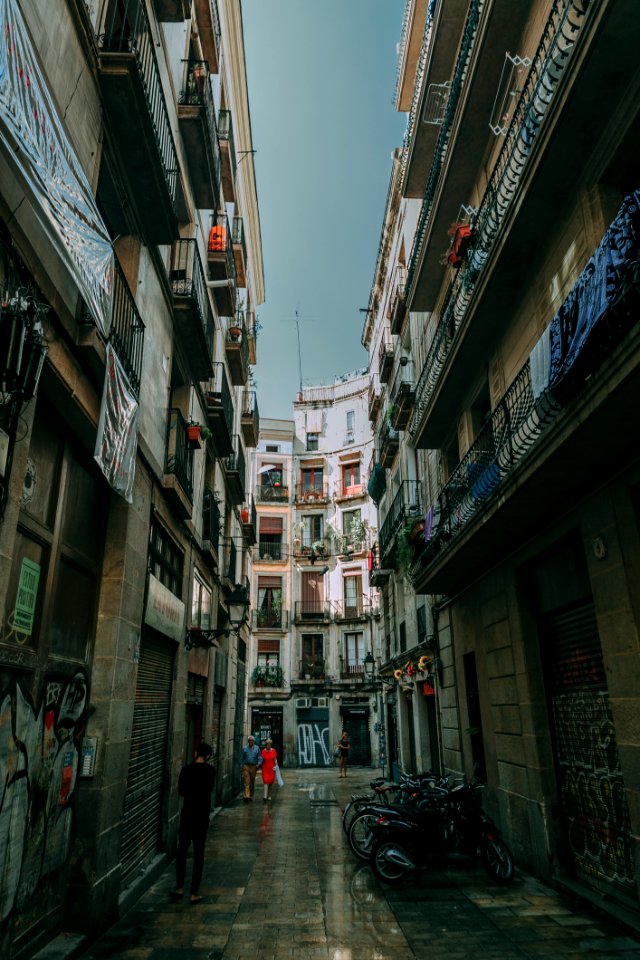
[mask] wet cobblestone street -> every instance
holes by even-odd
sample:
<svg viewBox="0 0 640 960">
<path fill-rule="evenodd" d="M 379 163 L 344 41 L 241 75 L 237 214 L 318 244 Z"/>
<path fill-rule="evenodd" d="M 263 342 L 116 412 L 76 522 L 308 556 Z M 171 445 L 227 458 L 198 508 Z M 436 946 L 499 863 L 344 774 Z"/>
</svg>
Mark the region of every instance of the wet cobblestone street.
<svg viewBox="0 0 640 960">
<path fill-rule="evenodd" d="M 85 960 L 279 960 L 290 957 L 299 960 L 476 960 L 538 958 L 583 958 L 640 960 L 640 942 L 583 906 L 517 870 L 515 881 L 508 889 L 494 885 L 478 864 L 458 863 L 426 873 L 397 888 L 381 888 L 367 865 L 354 859 L 341 828 L 341 806 L 352 792 L 366 789 L 372 771 L 357 771 L 341 782 L 334 770 L 284 771 L 285 785 L 268 805 L 257 795 L 252 804 L 239 801 L 219 812 L 209 830 L 201 903 L 191 906 L 187 894 L 183 901 L 173 902 L 168 894 L 176 883 L 172 864 L 127 915 L 84 955 Z"/>
</svg>

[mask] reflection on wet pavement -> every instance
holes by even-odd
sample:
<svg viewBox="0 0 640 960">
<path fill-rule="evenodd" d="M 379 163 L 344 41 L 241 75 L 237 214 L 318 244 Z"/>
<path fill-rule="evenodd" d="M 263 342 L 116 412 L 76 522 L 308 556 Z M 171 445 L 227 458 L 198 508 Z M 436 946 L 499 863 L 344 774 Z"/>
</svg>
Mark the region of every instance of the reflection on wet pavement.
<svg viewBox="0 0 640 960">
<path fill-rule="evenodd" d="M 498 957 L 504 960 L 547 957 L 559 960 L 593 955 L 601 960 L 640 960 L 640 943 L 533 879 L 518 872 L 514 884 L 506 889 L 494 886 L 481 869 L 465 861 L 427 872 L 397 888 L 381 888 L 367 865 L 352 856 L 341 826 L 341 810 L 352 792 L 364 791 L 375 772 L 364 769 L 339 782 L 334 768 L 326 770 L 284 770 L 285 785 L 270 802 L 236 803 L 220 811 L 210 827 L 201 904 L 169 901 L 169 893 L 174 884 L 173 865 L 124 918 L 85 955 L 86 959 L 119 958 L 131 960 L 278 960 L 285 957 L 300 960 L 473 960 Z"/>
</svg>

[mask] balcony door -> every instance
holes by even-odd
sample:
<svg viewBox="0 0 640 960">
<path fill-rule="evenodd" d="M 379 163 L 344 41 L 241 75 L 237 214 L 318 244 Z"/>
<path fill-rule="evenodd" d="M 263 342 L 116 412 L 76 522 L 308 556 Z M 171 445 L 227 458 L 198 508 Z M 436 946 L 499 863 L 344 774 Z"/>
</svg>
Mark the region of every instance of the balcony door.
<svg viewBox="0 0 640 960">
<path fill-rule="evenodd" d="M 259 545 L 258 554 L 261 560 L 270 560 L 279 561 L 284 559 L 283 542 L 283 517 L 274 517 L 260 516 L 259 527 Z"/>
<path fill-rule="evenodd" d="M 363 607 L 362 584 L 362 577 L 359 575 L 344 576 L 343 584 L 345 617 L 355 617 L 361 615 Z"/>
<path fill-rule="evenodd" d="M 301 578 L 302 617 L 305 619 L 322 619 L 324 607 L 324 582 L 323 577 L 319 572 L 313 571 L 302 571 Z"/>
<path fill-rule="evenodd" d="M 257 619 L 258 627 L 269 628 L 280 628 L 282 623 L 282 577 L 258 576 L 258 598 Z"/>
</svg>

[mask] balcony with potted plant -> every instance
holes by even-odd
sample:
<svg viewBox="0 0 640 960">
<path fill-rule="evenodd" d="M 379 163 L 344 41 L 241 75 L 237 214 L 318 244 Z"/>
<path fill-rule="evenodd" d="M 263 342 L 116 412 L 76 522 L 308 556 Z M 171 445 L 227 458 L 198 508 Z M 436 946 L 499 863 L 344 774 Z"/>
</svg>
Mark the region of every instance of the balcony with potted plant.
<svg viewBox="0 0 640 960">
<path fill-rule="evenodd" d="M 406 428 L 414 408 L 415 396 L 415 383 L 413 373 L 413 365 L 408 357 L 404 356 L 400 358 L 390 392 L 392 413 L 391 425 L 397 430 L 402 430 Z"/>
<path fill-rule="evenodd" d="M 283 689 L 285 686 L 284 672 L 281 666 L 275 662 L 267 661 L 264 665 L 260 664 L 255 666 L 251 674 L 251 682 L 253 686 L 257 688 L 264 687 Z"/>
<path fill-rule="evenodd" d="M 178 514 L 184 519 L 191 518 L 193 505 L 193 450 L 189 444 L 187 428 L 188 424 L 180 410 L 176 408 L 170 408 L 168 422 L 165 466 L 163 478 L 163 485 Z"/>
<path fill-rule="evenodd" d="M 247 545 L 252 546 L 256 544 L 257 520 L 257 513 L 254 499 L 251 493 L 240 509 L 240 516 L 243 536 Z"/>
<path fill-rule="evenodd" d="M 210 284 L 220 316 L 228 317 L 233 315 L 236 305 L 236 281 L 235 262 L 227 214 L 216 211 L 211 216 L 209 234 L 207 246 L 207 256 Z"/>
<path fill-rule="evenodd" d="M 199 382 L 209 379 L 212 372 L 214 329 L 214 321 L 206 286 L 205 275 L 196 239 L 182 239 L 172 244 L 169 268 L 169 281 L 172 293 L 176 332 L 191 368 L 195 380 Z"/>
<path fill-rule="evenodd" d="M 313 683 L 320 681 L 324 681 L 326 676 L 326 666 L 324 658 L 320 656 L 302 658 L 299 664 L 299 672 L 298 679 L 301 681 L 309 681 Z"/>
<path fill-rule="evenodd" d="M 221 28 L 220 24 L 217 0 L 195 0 L 194 6 L 197 29 L 203 56 L 208 63 L 211 73 L 218 73 L 220 65 Z M 156 3 L 165 3 L 169 2 L 186 4 L 187 12 L 182 19 L 188 19 L 190 4 L 185 0 L 155 0 Z"/>
<path fill-rule="evenodd" d="M 247 335 L 244 310 L 242 306 L 238 305 L 234 316 L 221 319 L 226 326 L 225 335 L 225 351 L 232 384 L 236 386 L 246 386 L 249 370 L 249 357 Z"/>
</svg>

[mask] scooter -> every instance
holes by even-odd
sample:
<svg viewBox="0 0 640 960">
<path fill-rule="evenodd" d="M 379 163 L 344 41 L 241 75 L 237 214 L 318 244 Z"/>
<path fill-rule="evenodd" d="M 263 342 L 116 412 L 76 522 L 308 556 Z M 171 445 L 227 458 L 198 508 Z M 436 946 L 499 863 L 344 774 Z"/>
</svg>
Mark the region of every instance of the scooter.
<svg viewBox="0 0 640 960">
<path fill-rule="evenodd" d="M 404 818 L 395 815 L 391 820 L 383 814 L 370 826 L 371 836 L 370 856 L 372 869 L 378 879 L 389 884 L 399 883 L 409 874 L 419 868 L 426 867 L 433 859 L 452 854 L 463 854 L 474 858 L 479 856 L 484 868 L 495 882 L 506 885 L 513 881 L 514 869 L 512 855 L 493 820 L 481 809 L 479 799 L 481 784 L 465 784 L 453 790 L 445 797 L 435 799 L 428 808 Z"/>
</svg>

